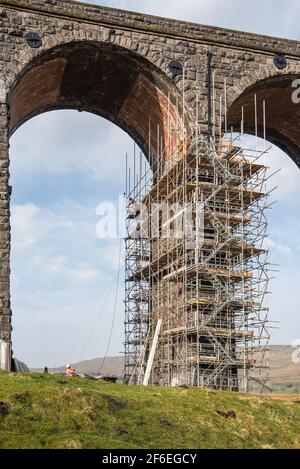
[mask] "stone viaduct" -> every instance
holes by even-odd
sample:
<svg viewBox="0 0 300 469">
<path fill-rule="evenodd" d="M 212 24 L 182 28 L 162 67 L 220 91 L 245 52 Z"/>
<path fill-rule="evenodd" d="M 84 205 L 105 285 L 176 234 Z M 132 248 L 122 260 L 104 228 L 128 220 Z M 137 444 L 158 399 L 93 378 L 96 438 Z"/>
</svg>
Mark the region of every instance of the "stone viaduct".
<svg viewBox="0 0 300 469">
<path fill-rule="evenodd" d="M 11 189 L 9 185 L 9 139 L 12 133 L 29 118 L 50 110 L 69 108 L 87 111 L 103 116 L 122 128 L 133 138 L 149 158 L 153 167 L 156 163 L 158 136 L 161 144 L 173 138 L 172 127 L 166 124 L 168 114 L 174 125 L 179 121 L 185 126 L 187 135 L 193 135 L 197 99 L 200 104 L 200 119 L 205 133 L 209 131 L 211 116 L 210 71 L 209 62 L 214 70 L 217 104 L 226 78 L 227 88 L 228 127 L 239 129 L 241 124 L 241 107 L 244 106 L 244 132 L 254 133 L 254 95 L 257 95 L 258 133 L 262 133 L 262 102 L 266 99 L 267 139 L 281 148 L 300 166 L 300 106 L 292 101 L 292 82 L 300 76 L 300 42 L 178 21 L 65 0 L 0 0 L 0 274 L 0 344 L 1 368 L 10 371 L 11 350 L 10 255 L 10 199 Z"/>
</svg>

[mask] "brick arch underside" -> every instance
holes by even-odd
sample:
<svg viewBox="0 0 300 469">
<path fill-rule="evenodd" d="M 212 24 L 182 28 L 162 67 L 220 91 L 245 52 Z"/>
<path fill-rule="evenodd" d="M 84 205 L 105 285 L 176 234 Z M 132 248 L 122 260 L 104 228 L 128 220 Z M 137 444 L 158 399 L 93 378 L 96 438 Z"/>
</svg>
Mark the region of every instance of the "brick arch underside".
<svg viewBox="0 0 300 469">
<path fill-rule="evenodd" d="M 258 136 L 263 137 L 263 102 L 265 99 L 266 105 L 266 136 L 267 140 L 279 147 L 294 160 L 298 167 L 300 167 L 300 104 L 293 103 L 292 98 L 292 93 L 296 90 L 292 86 L 293 81 L 300 78 L 300 76 L 292 75 L 280 75 L 261 80 L 247 89 L 233 102 L 228 111 L 228 125 L 238 132 L 241 128 L 242 108 L 244 109 L 244 132 L 255 135 L 255 94 L 257 101 L 258 131 Z"/>
<path fill-rule="evenodd" d="M 94 113 L 108 119 L 126 131 L 137 143 L 148 157 L 153 168 L 156 166 L 158 151 L 167 160 L 178 145 L 178 128 L 183 128 L 182 120 L 181 96 L 177 88 L 158 68 L 142 57 L 124 48 L 98 43 L 77 42 L 58 46 L 38 56 L 27 66 L 15 83 L 9 97 L 10 135 L 27 120 L 43 112 L 58 109 L 76 109 Z M 187 133 L 190 133 L 186 124 Z"/>
</svg>

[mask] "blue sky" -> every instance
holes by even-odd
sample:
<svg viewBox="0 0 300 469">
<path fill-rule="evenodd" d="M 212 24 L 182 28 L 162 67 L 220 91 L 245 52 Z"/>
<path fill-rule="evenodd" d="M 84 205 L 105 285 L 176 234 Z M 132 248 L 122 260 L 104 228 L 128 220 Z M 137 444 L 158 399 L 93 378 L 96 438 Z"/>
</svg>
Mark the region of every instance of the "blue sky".
<svg viewBox="0 0 300 469">
<path fill-rule="evenodd" d="M 106 349 L 111 321 L 117 272 L 119 244 L 117 240 L 99 240 L 96 235 L 96 225 L 99 218 L 96 213 L 96 206 L 103 201 L 114 202 L 124 190 L 125 152 L 132 153 L 133 142 L 122 130 L 105 120 L 89 114 L 72 111 L 59 111 L 41 115 L 24 124 L 11 138 L 11 183 L 13 187 L 12 206 L 12 300 L 14 323 L 14 354 L 32 366 L 52 366 L 103 355 Z M 278 201 L 270 214 L 269 235 L 273 263 L 280 264 L 280 271 L 270 286 L 273 293 L 268 299 L 272 319 L 282 323 L 272 334 L 272 343 L 289 343 L 300 337 L 300 320 L 298 311 L 300 275 L 300 243 L 299 239 L 300 223 L 300 173 L 292 161 L 275 147 L 270 154 L 270 163 L 274 170 L 281 167 L 282 171 L 275 177 L 274 184 L 279 186 L 274 196 Z M 298 26 L 300 3 L 296 1 L 235 1 L 205 0 L 168 1 L 129 0 L 125 1 L 102 1 L 101 4 L 166 16 L 193 21 L 244 30 L 299 39 Z M 113 356 L 123 350 L 123 276 L 122 272 L 115 328 L 109 353 Z M 98 0 L 89 3 L 100 4 Z"/>
</svg>

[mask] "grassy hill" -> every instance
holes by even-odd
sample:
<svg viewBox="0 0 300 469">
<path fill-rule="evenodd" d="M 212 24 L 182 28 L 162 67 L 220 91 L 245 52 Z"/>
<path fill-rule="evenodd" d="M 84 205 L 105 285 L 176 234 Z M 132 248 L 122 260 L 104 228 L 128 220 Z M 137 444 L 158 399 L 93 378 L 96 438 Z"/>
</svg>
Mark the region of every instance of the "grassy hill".
<svg viewBox="0 0 300 469">
<path fill-rule="evenodd" d="M 253 397 L 232 393 L 223 393 L 199 389 L 136 387 L 57 376 L 47 376 L 36 373 L 24 374 L 7 374 L 0 372 L 0 448 L 170 448 L 300 448 L 300 400 L 292 401 L 282 401 L 261 397 Z"/>
</svg>

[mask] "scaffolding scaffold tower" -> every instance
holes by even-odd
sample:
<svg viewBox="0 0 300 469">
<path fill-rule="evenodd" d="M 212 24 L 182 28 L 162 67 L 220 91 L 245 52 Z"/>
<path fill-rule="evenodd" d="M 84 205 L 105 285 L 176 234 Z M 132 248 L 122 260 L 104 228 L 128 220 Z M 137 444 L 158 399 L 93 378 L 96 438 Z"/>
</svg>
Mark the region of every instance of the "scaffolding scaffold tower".
<svg viewBox="0 0 300 469">
<path fill-rule="evenodd" d="M 125 300 L 126 311 L 125 328 L 125 368 L 124 379 L 126 383 L 168 386 L 190 386 L 207 387 L 220 390 L 268 392 L 268 353 L 269 331 L 268 308 L 263 305 L 269 282 L 266 241 L 267 233 L 267 210 L 271 204 L 266 185 L 268 177 L 266 162 L 267 149 L 246 149 L 239 139 L 226 134 L 219 139 L 197 133 L 187 148 L 180 142 L 176 151 L 154 171 L 141 171 L 137 179 L 135 170 L 127 189 L 126 285 Z"/>
</svg>

